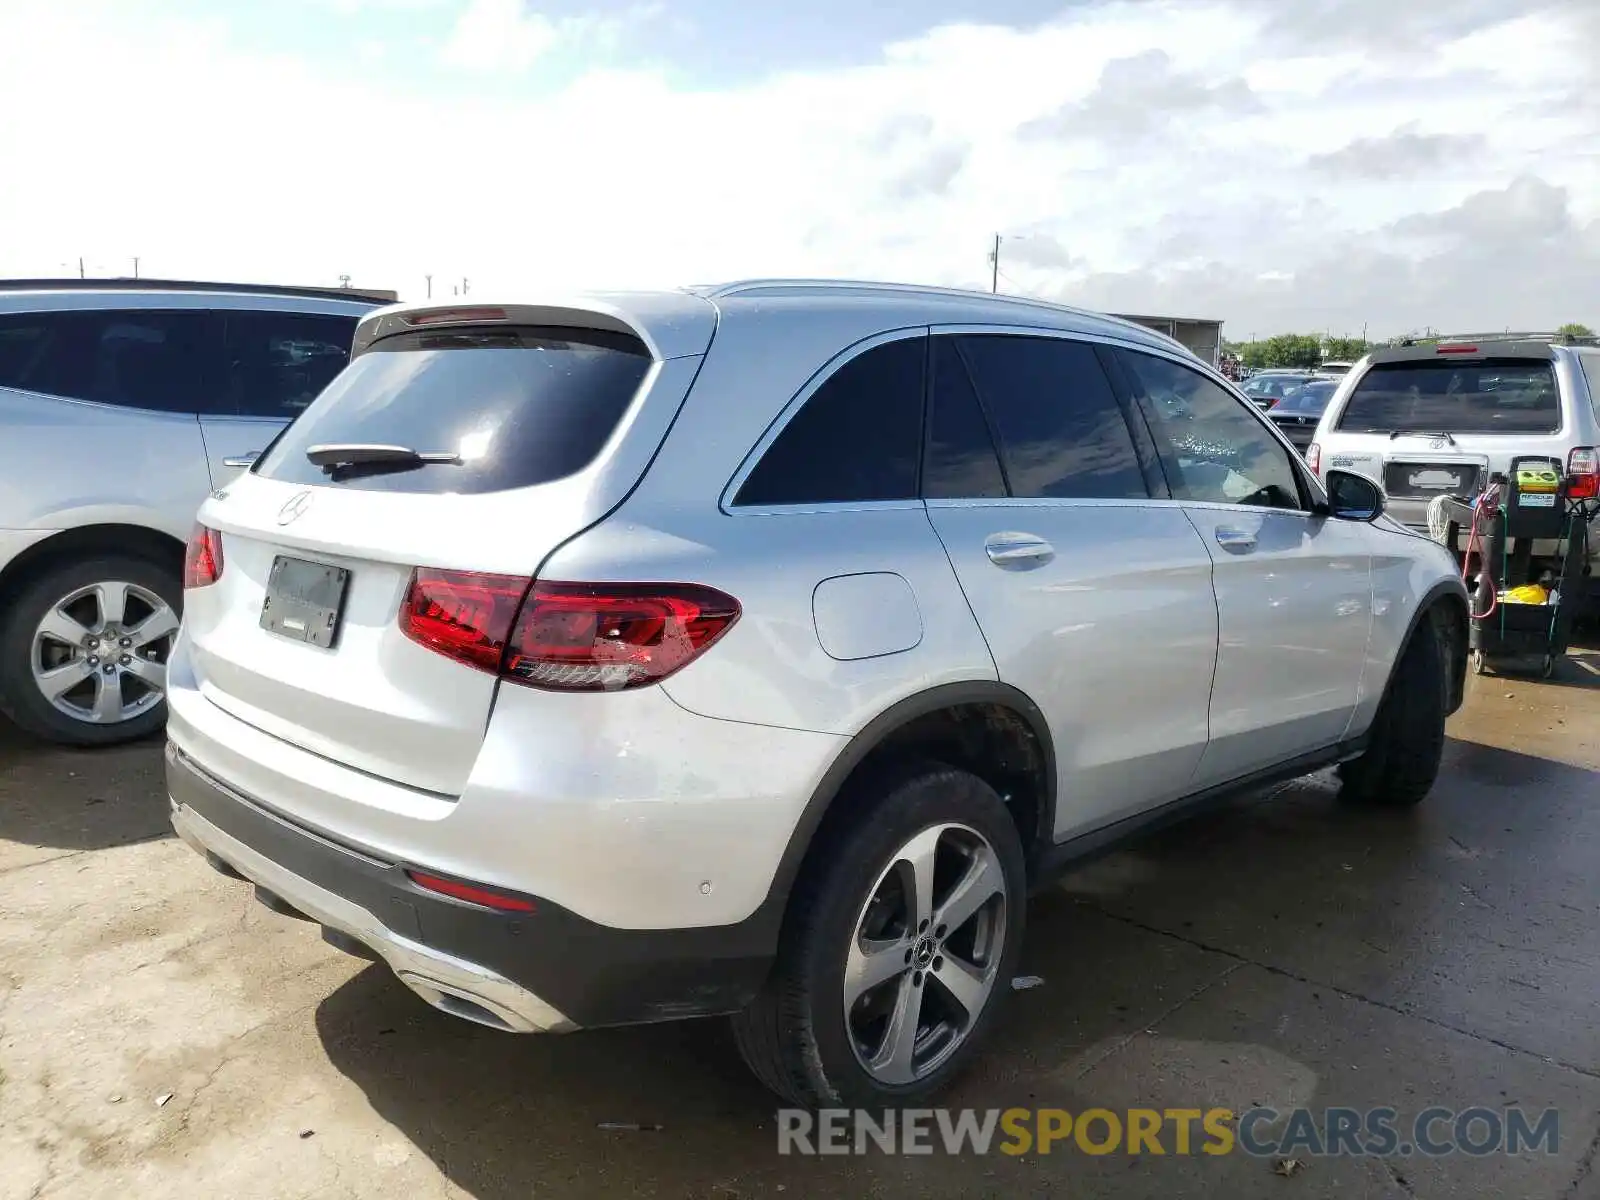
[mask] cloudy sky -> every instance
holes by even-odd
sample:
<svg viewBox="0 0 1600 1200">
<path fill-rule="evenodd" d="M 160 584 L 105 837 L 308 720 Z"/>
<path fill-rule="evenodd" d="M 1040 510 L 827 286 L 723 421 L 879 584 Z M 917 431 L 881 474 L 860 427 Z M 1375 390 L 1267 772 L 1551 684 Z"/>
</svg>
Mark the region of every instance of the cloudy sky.
<svg viewBox="0 0 1600 1200">
<path fill-rule="evenodd" d="M 1600 0 L 810 0 L 219 0 L 0 0 L 0 276 L 89 272 L 151 275 L 334 284 L 340 275 L 420 299 L 430 272 L 436 297 L 464 276 L 478 299 L 549 286 L 677 285 L 756 275 L 835 275 L 988 287 L 990 237 L 1003 233 L 1000 288 L 1106 309 L 1223 318 L 1233 338 L 1294 328 L 1342 333 L 1546 328 L 1600 318 Z"/>
</svg>

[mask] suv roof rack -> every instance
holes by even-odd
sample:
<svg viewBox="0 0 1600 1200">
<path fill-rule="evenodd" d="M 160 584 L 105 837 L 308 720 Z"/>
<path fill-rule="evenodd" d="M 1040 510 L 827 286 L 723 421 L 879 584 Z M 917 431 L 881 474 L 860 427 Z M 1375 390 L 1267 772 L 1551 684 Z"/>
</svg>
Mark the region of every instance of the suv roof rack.
<svg viewBox="0 0 1600 1200">
<path fill-rule="evenodd" d="M 1425 340 L 1438 344 L 1457 344 L 1481 342 L 1499 343 L 1506 342 L 1540 342 L 1548 344 L 1573 345 L 1600 345 L 1600 337 L 1563 334 L 1558 331 L 1540 332 L 1497 331 L 1495 332 L 1454 334 L 1433 337 Z M 1421 344 L 1417 338 L 1404 338 L 1399 344 Z"/>
<path fill-rule="evenodd" d="M 121 290 L 192 291 L 245 294 L 262 294 L 341 299 L 386 304 L 398 301 L 398 293 L 393 291 L 347 287 L 331 287 L 323 288 L 289 285 L 240 283 L 212 281 L 186 281 L 125 277 L 108 278 L 45 278 L 23 279 L 0 278 L 0 291 L 39 290 L 71 290 L 76 291 Z"/>
</svg>

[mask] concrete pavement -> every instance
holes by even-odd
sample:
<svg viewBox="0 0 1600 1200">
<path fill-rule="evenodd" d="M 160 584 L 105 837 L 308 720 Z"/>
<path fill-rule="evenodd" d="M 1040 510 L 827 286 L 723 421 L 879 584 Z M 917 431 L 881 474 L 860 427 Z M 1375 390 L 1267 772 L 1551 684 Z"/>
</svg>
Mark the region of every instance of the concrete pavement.
<svg viewBox="0 0 1600 1200">
<path fill-rule="evenodd" d="M 1023 969 L 1045 983 L 1012 997 L 1009 1017 L 982 1064 L 945 1100 L 950 1106 L 1248 1107 L 1556 1107 L 1562 1116 L 1557 1154 L 1315 1159 L 1287 1179 L 1258 1157 L 1102 1155 L 780 1158 L 771 1099 L 747 1076 L 720 1021 L 549 1038 L 513 1038 L 433 1012 L 383 972 L 324 947 L 313 927 L 272 915 L 168 835 L 156 745 L 85 754 L 43 748 L 0 734 L 0 1197 L 416 1197 L 1107 1196 L 1600 1198 L 1600 1018 L 1600 653 L 1577 653 L 1553 683 L 1474 678 L 1467 709 L 1452 721 L 1445 774 L 1416 814 L 1352 812 L 1335 805 L 1327 777 L 1315 777 L 1173 828 L 1076 872 L 1033 904 Z M 604 1131 L 608 1121 L 662 1128 Z"/>
</svg>

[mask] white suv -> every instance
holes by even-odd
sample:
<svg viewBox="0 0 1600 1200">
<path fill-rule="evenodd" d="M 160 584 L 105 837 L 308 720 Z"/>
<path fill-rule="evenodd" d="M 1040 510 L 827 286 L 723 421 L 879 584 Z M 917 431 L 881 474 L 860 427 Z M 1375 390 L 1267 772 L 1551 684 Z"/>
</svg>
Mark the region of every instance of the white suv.
<svg viewBox="0 0 1600 1200">
<path fill-rule="evenodd" d="M 1468 496 L 1482 489 L 1492 473 L 1507 473 L 1518 456 L 1554 458 L 1573 478 L 1573 495 L 1592 496 L 1600 489 L 1600 347 L 1524 337 L 1505 340 L 1470 338 L 1374 350 L 1354 366 L 1326 406 L 1306 455 L 1314 471 L 1338 470 L 1362 474 L 1385 488 L 1390 513 L 1418 531 L 1427 531 L 1429 506 L 1442 494 Z M 1534 578 L 1543 567 L 1560 574 L 1556 541 L 1533 541 L 1527 546 Z M 1600 612 L 1600 580 L 1586 567 L 1589 582 L 1577 602 Z M 1588 527 L 1587 563 L 1600 563 L 1600 521 Z"/>
<path fill-rule="evenodd" d="M 179 622 L 183 549 L 200 503 L 242 467 L 344 367 L 358 318 L 381 302 L 354 291 L 146 281 L 12 281 L 0 281 L 0 709 L 32 733 L 70 745 L 100 745 L 154 734 L 163 726 L 165 665 Z"/>
<path fill-rule="evenodd" d="M 351 365 L 251 469 L 206 503 L 189 553 L 185 621 L 169 670 L 169 780 L 174 828 L 221 870 L 250 879 L 269 906 L 317 921 L 333 944 L 386 962 L 409 987 L 442 1010 L 507 1031 L 547 1031 L 733 1013 L 746 1059 L 772 1090 L 798 1103 L 894 1103 L 935 1090 L 971 1054 L 995 1018 L 1018 954 L 1028 890 L 1074 857 L 1235 788 L 1340 763 L 1349 798 L 1409 806 L 1429 791 L 1465 672 L 1465 592 L 1446 551 L 1383 518 L 1379 489 L 1356 476 L 1331 476 L 1327 494 L 1262 414 L 1175 341 L 1123 321 L 1011 298 L 885 285 L 761 282 L 665 293 L 565 297 L 519 304 L 389 308 L 362 321 Z"/>
</svg>

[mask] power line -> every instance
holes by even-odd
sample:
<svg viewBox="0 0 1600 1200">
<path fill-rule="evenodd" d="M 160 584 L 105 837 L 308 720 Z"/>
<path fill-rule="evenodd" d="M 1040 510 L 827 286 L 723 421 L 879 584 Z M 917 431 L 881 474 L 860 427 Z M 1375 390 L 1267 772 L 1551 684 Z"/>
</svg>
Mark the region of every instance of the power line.
<svg viewBox="0 0 1600 1200">
<path fill-rule="evenodd" d="M 996 273 L 999 279 L 1003 279 L 1014 288 L 1014 290 L 1025 298 L 1044 301 L 1044 298 L 1027 290 L 1002 271 L 997 270 Z"/>
</svg>

